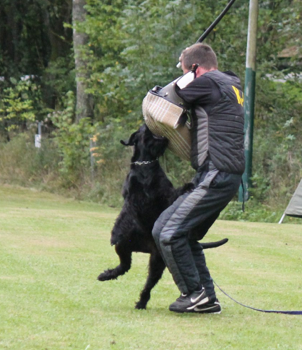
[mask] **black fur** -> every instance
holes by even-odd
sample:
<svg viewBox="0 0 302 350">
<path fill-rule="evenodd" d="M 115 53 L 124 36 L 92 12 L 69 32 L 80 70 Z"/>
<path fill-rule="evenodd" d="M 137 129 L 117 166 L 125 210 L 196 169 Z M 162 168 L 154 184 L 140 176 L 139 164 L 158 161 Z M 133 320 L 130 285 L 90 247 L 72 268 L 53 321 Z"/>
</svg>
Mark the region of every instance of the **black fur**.
<svg viewBox="0 0 302 350">
<path fill-rule="evenodd" d="M 193 184 L 189 183 L 176 190 L 165 174 L 158 161 L 158 157 L 162 156 L 168 145 L 168 139 L 154 136 L 145 124 L 139 130 L 132 134 L 130 138 L 127 142 L 121 141 L 124 146 L 134 146 L 133 155 L 131 161 L 131 168 L 123 187 L 124 205 L 116 221 L 111 234 L 111 244 L 115 245 L 115 249 L 120 259 L 120 263 L 116 268 L 107 270 L 102 273 L 98 276 L 98 280 L 103 281 L 114 279 L 128 271 L 131 266 L 131 258 L 132 252 L 141 252 L 150 254 L 149 267 L 149 274 L 145 285 L 140 295 L 140 299 L 136 304 L 136 309 L 145 309 L 150 297 L 150 293 L 152 289 L 160 279 L 165 268 L 165 265 L 152 237 L 152 229 L 155 222 L 161 213 L 180 195 L 194 188 Z M 227 239 L 218 242 L 202 244 L 204 248 L 209 248 L 218 246 L 227 242 Z"/>
</svg>

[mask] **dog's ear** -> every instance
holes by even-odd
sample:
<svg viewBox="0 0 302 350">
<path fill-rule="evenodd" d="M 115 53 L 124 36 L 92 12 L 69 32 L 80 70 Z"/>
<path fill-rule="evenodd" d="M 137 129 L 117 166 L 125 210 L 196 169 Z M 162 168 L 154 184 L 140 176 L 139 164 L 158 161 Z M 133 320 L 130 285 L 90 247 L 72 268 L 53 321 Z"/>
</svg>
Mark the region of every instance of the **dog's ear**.
<svg viewBox="0 0 302 350">
<path fill-rule="evenodd" d="M 121 144 L 125 146 L 134 146 L 135 137 L 138 132 L 134 132 L 136 133 L 133 133 L 130 137 L 128 141 L 126 141 L 120 140 Z"/>
<path fill-rule="evenodd" d="M 129 146 L 129 143 L 122 140 L 120 140 L 120 143 L 125 146 Z"/>
</svg>

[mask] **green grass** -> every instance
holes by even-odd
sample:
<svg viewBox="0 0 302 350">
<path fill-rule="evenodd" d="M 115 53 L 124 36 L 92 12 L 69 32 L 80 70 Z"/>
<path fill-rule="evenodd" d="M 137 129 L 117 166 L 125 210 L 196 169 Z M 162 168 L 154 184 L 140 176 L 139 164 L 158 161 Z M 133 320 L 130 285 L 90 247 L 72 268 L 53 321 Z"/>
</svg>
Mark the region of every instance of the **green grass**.
<svg viewBox="0 0 302 350">
<path fill-rule="evenodd" d="M 134 310 L 134 304 L 146 280 L 148 254 L 134 254 L 132 269 L 125 275 L 114 281 L 98 282 L 96 278 L 100 272 L 109 267 L 114 267 L 119 260 L 109 242 L 110 232 L 118 212 L 108 207 L 65 199 L 51 194 L 20 188 L 1 186 L 0 191 L 0 349 L 56 350 L 63 349 L 83 350 L 116 349 L 158 349 L 162 350 L 221 349 L 286 349 L 295 350 L 302 349 L 302 316 L 294 316 L 262 313 L 250 310 L 235 303 L 219 291 L 216 291 L 224 309 L 221 315 L 174 314 L 168 311 L 168 306 L 180 295 L 167 271 L 153 291 L 147 310 Z M 217 221 L 207 236 L 207 241 L 228 237 L 231 241 L 223 247 L 206 251 L 208 265 L 215 281 L 234 298 L 244 303 L 258 308 L 288 310 L 302 310 L 302 281 L 301 276 L 302 254 L 302 225 L 253 223 L 225 221 Z"/>
</svg>

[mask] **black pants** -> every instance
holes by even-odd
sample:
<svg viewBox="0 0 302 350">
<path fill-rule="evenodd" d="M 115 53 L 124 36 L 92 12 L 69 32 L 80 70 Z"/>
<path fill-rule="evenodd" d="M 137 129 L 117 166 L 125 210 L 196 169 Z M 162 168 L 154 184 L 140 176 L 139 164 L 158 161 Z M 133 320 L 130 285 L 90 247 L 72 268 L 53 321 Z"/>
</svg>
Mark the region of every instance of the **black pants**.
<svg viewBox="0 0 302 350">
<path fill-rule="evenodd" d="M 242 176 L 220 172 L 213 167 L 211 171 L 207 166 L 206 170 L 202 170 L 197 173 L 193 181 L 196 187 L 191 193 L 187 193 L 181 196 L 169 207 L 162 213 L 155 223 L 152 234 L 159 250 L 176 284 L 181 292 L 186 294 L 195 291 L 202 285 L 206 290 L 208 296 L 215 297 L 215 292 L 213 282 L 206 264 L 205 257 L 201 246 L 197 241 L 202 239 L 219 215 L 236 193 L 240 185 L 241 177 Z"/>
</svg>

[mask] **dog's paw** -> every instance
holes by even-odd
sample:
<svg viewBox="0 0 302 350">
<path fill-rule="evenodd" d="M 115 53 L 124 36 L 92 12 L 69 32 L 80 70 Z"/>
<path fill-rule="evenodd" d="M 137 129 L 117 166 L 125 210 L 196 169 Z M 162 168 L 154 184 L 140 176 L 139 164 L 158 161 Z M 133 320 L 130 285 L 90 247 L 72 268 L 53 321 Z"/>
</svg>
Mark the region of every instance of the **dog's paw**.
<svg viewBox="0 0 302 350">
<path fill-rule="evenodd" d="M 184 186 L 187 192 L 188 191 L 193 191 L 195 189 L 195 185 L 191 182 L 184 185 Z"/>
<path fill-rule="evenodd" d="M 139 309 L 142 310 L 146 309 L 146 303 L 140 301 L 136 303 L 135 308 L 135 309 Z"/>
<path fill-rule="evenodd" d="M 111 271 L 109 270 L 107 270 L 105 271 L 98 276 L 97 279 L 100 281 L 105 281 L 114 279 L 118 279 L 117 278 L 116 276 L 112 276 Z"/>
<path fill-rule="evenodd" d="M 187 183 L 180 188 L 177 190 L 179 190 L 180 194 L 184 194 L 184 193 L 193 191 L 195 187 L 195 185 L 191 182 L 189 183 Z"/>
<path fill-rule="evenodd" d="M 105 273 L 102 273 L 96 278 L 100 281 L 105 281 L 109 279 L 107 278 Z"/>
</svg>

